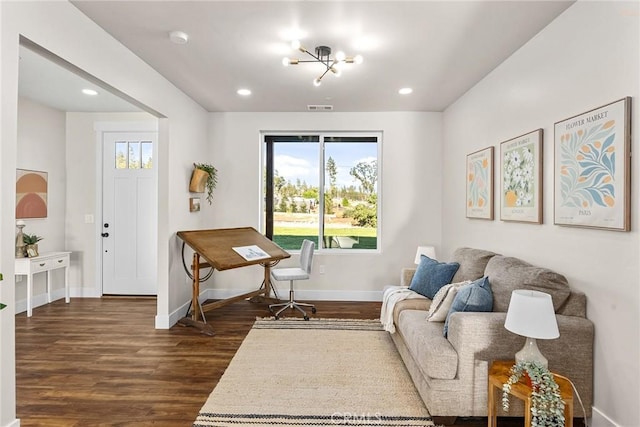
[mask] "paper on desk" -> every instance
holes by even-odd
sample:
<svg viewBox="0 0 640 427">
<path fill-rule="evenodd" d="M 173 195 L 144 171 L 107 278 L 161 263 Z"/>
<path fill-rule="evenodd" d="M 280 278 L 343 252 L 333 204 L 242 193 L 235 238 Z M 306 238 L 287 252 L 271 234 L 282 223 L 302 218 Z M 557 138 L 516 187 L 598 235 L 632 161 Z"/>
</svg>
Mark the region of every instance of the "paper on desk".
<svg viewBox="0 0 640 427">
<path fill-rule="evenodd" d="M 244 258 L 249 261 L 259 259 L 269 258 L 271 256 L 256 245 L 249 245 L 251 246 L 233 247 L 232 249 Z"/>
</svg>

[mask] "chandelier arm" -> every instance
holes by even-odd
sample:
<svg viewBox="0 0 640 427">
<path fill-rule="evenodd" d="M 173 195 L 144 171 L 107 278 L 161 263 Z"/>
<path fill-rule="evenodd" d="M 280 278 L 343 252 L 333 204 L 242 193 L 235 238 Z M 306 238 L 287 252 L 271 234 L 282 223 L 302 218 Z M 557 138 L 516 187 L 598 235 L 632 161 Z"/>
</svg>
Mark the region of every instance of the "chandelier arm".
<svg viewBox="0 0 640 427">
<path fill-rule="evenodd" d="M 321 80 L 330 70 L 330 69 L 328 66 L 327 68 L 324 72 L 319 78 L 318 76 L 318 80 Z"/>
</svg>

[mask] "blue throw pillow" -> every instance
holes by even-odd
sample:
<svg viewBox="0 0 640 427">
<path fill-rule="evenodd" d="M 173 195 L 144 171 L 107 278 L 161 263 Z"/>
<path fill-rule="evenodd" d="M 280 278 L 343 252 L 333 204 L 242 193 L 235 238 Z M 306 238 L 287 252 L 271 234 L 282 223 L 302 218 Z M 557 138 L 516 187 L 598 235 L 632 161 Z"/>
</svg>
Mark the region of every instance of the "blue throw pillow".
<svg viewBox="0 0 640 427">
<path fill-rule="evenodd" d="M 453 277 L 459 268 L 459 264 L 454 262 L 450 263 L 441 263 L 424 255 L 421 255 L 421 260 L 408 288 L 430 299 L 432 299 L 440 288 L 445 285 L 450 283 Z"/>
<path fill-rule="evenodd" d="M 443 332 L 444 336 L 447 337 L 449 320 L 452 314 L 458 312 L 488 312 L 492 311 L 493 305 L 493 296 L 490 283 L 487 277 L 484 277 L 475 281 L 468 285 L 463 286 L 459 289 L 448 313 L 446 319 Z"/>
</svg>

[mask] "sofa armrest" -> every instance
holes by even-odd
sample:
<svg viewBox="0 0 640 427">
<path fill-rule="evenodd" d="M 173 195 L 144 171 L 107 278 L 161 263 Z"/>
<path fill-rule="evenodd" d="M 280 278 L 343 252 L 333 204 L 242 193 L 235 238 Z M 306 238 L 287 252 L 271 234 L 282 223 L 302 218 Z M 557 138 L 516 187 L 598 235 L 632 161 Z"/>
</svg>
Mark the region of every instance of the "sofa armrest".
<svg viewBox="0 0 640 427">
<path fill-rule="evenodd" d="M 415 275 L 416 268 L 403 268 L 401 271 L 400 285 L 402 286 L 406 286 L 408 287 L 411 283 L 414 273 Z"/>
<path fill-rule="evenodd" d="M 511 360 L 524 344 L 525 338 L 510 332 L 504 328 L 506 313 L 501 312 L 481 313 L 462 312 L 453 314 L 449 322 L 448 338 L 458 355 L 458 378 L 475 378 L 475 381 L 484 381 L 481 387 L 486 387 L 486 378 L 478 378 L 478 373 L 473 368 L 479 364 L 488 366 L 494 360 Z M 536 340 L 541 352 L 549 361 L 549 368 L 553 371 L 569 378 L 574 382 L 589 413 L 593 398 L 593 354 L 594 325 L 588 318 L 574 316 L 556 315 L 560 337 L 552 340 Z"/>
</svg>

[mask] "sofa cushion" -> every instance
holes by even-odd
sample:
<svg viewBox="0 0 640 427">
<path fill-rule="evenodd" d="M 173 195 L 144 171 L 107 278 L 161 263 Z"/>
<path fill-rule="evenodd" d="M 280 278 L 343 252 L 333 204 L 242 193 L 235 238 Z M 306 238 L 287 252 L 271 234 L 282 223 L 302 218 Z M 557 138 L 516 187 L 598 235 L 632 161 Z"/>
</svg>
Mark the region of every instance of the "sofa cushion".
<svg viewBox="0 0 640 427">
<path fill-rule="evenodd" d="M 512 291 L 516 289 L 527 289 L 541 291 L 551 295 L 555 312 L 561 307 L 570 295 L 571 291 L 566 278 L 562 275 L 548 269 L 534 266 L 517 258 L 500 256 L 492 257 L 486 267 L 485 273 L 488 277 L 492 287 L 494 302 L 493 310 L 499 312 L 507 312 Z"/>
<path fill-rule="evenodd" d="M 444 322 L 455 297 L 460 287 L 470 284 L 472 281 L 463 281 L 465 282 L 460 282 L 448 284 L 439 289 L 434 297 L 427 316 L 427 320 L 431 322 Z"/>
<path fill-rule="evenodd" d="M 421 255 L 421 261 L 412 279 L 409 289 L 414 291 L 431 299 L 435 296 L 436 292 L 443 286 L 449 283 L 459 267 L 459 263 L 441 263 L 424 255 Z"/>
<path fill-rule="evenodd" d="M 457 353 L 449 341 L 442 336 L 442 322 L 425 322 L 425 312 L 417 310 L 405 310 L 400 313 L 396 329 L 401 334 L 410 353 L 423 374 L 431 378 L 444 379 L 454 379 L 457 373 L 458 357 Z"/>
<path fill-rule="evenodd" d="M 446 318 L 443 331 L 443 336 L 446 337 L 448 333 L 448 327 L 451 316 L 457 312 L 488 312 L 492 311 L 493 305 L 493 297 L 490 282 L 486 276 L 467 285 L 461 287 L 455 297 Z"/>
<path fill-rule="evenodd" d="M 484 250 L 464 247 L 455 250 L 453 254 L 452 261 L 460 264 L 460 266 L 452 280 L 454 282 L 459 282 L 467 280 L 476 280 L 484 276 L 486 266 L 490 259 L 496 255 L 496 253 Z"/>
</svg>

